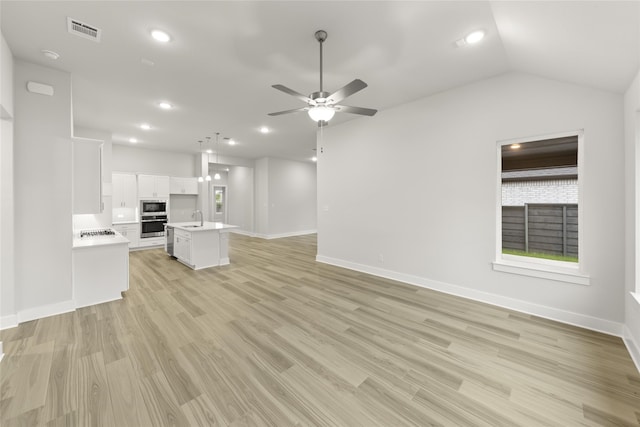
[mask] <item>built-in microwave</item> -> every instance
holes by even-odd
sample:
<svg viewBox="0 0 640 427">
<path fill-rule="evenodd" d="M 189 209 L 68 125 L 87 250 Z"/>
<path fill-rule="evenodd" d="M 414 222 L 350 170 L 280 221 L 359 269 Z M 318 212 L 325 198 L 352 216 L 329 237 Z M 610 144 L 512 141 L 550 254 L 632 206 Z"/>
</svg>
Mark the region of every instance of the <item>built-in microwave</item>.
<svg viewBox="0 0 640 427">
<path fill-rule="evenodd" d="M 167 214 L 167 200 L 141 200 L 140 203 L 141 204 L 140 211 L 140 216 L 148 215 Z"/>
</svg>

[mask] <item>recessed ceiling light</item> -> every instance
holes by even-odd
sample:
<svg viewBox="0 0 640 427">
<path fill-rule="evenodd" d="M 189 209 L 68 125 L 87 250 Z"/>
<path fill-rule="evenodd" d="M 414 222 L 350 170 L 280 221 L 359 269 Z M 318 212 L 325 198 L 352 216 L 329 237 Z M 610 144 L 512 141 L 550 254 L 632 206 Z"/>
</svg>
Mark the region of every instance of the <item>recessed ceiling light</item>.
<svg viewBox="0 0 640 427">
<path fill-rule="evenodd" d="M 151 36 L 156 40 L 164 43 L 168 42 L 172 39 L 171 38 L 168 33 L 157 29 L 151 31 Z"/>
<path fill-rule="evenodd" d="M 477 43 L 483 39 L 486 33 L 482 30 L 478 30 L 470 33 L 464 39 L 466 43 L 471 44 Z"/>
<path fill-rule="evenodd" d="M 512 144 L 510 146 L 511 149 L 518 149 L 522 146 L 520 144 L 516 143 Z"/>
<path fill-rule="evenodd" d="M 57 60 L 60 56 L 59 54 L 53 51 L 49 50 L 41 50 L 41 53 L 46 57 L 53 60 Z"/>
<path fill-rule="evenodd" d="M 140 128 L 144 130 L 150 130 L 151 128 L 150 124 L 144 123 L 140 125 Z"/>
<path fill-rule="evenodd" d="M 270 131 L 270 129 L 268 127 L 264 126 L 260 128 L 260 132 L 264 134 L 269 133 Z"/>
<path fill-rule="evenodd" d="M 135 138 L 129 138 L 129 142 L 134 144 L 138 142 L 139 141 Z"/>
<path fill-rule="evenodd" d="M 158 104 L 160 108 L 167 110 L 172 108 L 172 105 L 169 103 L 165 101 L 163 101 Z"/>
</svg>

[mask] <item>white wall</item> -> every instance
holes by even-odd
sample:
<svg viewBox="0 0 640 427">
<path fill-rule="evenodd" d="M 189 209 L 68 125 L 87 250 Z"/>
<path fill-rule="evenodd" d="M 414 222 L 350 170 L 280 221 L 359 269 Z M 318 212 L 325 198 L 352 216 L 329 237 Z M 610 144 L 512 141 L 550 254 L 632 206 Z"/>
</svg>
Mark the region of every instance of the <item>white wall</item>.
<svg viewBox="0 0 640 427">
<path fill-rule="evenodd" d="M 16 59 L 14 65 L 14 130 L 15 234 L 15 261 L 16 305 L 21 321 L 73 309 L 71 262 L 72 234 L 72 180 L 71 109 L 71 77 L 68 73 L 44 67 Z M 26 85 L 29 80 L 53 86 L 55 93 L 51 97 L 27 92 Z"/>
<path fill-rule="evenodd" d="M 626 215 L 625 220 L 626 229 L 625 236 L 625 247 L 626 251 L 625 266 L 625 320 L 627 344 L 631 351 L 637 366 L 640 370 L 640 294 L 640 272 L 638 271 L 640 259 L 640 231 L 637 227 L 640 221 L 640 205 L 638 183 L 640 179 L 640 69 L 633 82 L 625 94 L 624 103 L 625 131 L 625 156 L 626 186 L 625 199 L 626 203 L 625 210 Z M 638 301 L 630 293 L 638 291 Z"/>
<path fill-rule="evenodd" d="M 235 166 L 231 166 L 228 175 L 227 201 L 228 205 L 228 223 L 239 227 L 239 231 L 250 234 L 254 233 L 254 169 L 251 167 Z"/>
<path fill-rule="evenodd" d="M 195 168 L 197 159 L 193 154 L 163 151 L 117 144 L 113 144 L 112 149 L 112 171 L 158 175 L 163 175 L 179 177 L 190 177 L 197 176 Z"/>
<path fill-rule="evenodd" d="M 254 207 L 255 211 L 255 230 L 258 235 L 263 236 L 267 236 L 269 233 L 269 211 L 268 207 L 269 197 L 269 158 L 263 158 L 255 161 L 255 203 Z"/>
<path fill-rule="evenodd" d="M 0 329 L 7 326 L 14 326 L 17 322 L 15 299 L 14 238 L 14 181 L 13 177 L 14 169 L 14 128 L 13 117 L 14 113 L 13 64 L 13 56 L 4 38 L 0 39 L 0 114 L 1 118 L 0 123 L 0 271 Z"/>
<path fill-rule="evenodd" d="M 624 169 L 623 104 L 621 95 L 553 81 L 517 73 L 510 73 L 377 113 L 376 117 L 357 119 L 325 130 L 323 139 L 319 139 L 318 183 L 318 260 L 360 269 L 538 314 L 620 334 L 624 318 Z M 580 258 L 591 278 L 590 287 L 493 271 L 491 266 L 496 250 L 497 157 L 496 141 L 570 131 L 584 129 L 584 170 L 580 172 L 584 183 L 583 251 Z"/>
<path fill-rule="evenodd" d="M 316 231 L 317 207 L 317 190 L 316 167 L 315 163 L 294 161 L 276 158 L 269 158 L 269 177 L 268 184 L 269 224 L 268 235 L 273 236 L 292 234 L 312 233 Z"/>
<path fill-rule="evenodd" d="M 275 158 L 264 158 L 255 161 L 255 191 L 256 233 L 259 237 L 268 238 L 275 238 L 316 232 L 316 168 L 315 164 Z"/>
</svg>

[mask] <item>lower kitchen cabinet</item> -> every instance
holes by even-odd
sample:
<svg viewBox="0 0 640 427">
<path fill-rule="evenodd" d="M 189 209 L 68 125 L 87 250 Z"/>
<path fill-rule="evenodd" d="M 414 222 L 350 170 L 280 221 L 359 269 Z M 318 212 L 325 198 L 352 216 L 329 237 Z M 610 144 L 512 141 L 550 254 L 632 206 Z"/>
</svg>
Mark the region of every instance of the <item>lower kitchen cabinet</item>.
<svg viewBox="0 0 640 427">
<path fill-rule="evenodd" d="M 191 245 L 192 241 L 191 237 L 191 233 L 181 230 L 174 230 L 174 256 L 181 261 L 187 264 L 191 265 Z"/>
<path fill-rule="evenodd" d="M 122 298 L 122 292 L 127 290 L 129 286 L 129 253 L 126 241 L 118 236 L 112 241 L 118 243 L 74 246 L 72 254 L 72 266 L 73 294 L 76 307 L 83 307 L 115 300 Z"/>
<path fill-rule="evenodd" d="M 163 246 L 165 245 L 165 237 L 152 237 L 148 238 L 140 238 L 139 241 L 138 248 L 148 247 Z"/>
<path fill-rule="evenodd" d="M 140 243 L 140 228 L 139 224 L 135 223 L 129 224 L 114 224 L 113 227 L 114 229 L 129 241 L 129 248 L 135 248 L 139 247 Z"/>
</svg>

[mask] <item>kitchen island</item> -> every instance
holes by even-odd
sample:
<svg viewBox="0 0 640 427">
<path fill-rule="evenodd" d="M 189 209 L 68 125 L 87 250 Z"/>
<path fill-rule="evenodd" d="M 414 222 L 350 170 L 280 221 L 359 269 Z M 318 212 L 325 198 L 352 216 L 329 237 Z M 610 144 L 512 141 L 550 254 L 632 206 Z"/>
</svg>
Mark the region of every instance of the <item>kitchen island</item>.
<svg viewBox="0 0 640 427">
<path fill-rule="evenodd" d="M 178 261 L 195 270 L 229 264 L 228 245 L 228 231 L 238 226 L 215 222 L 183 222 L 179 223 L 166 223 L 167 244 L 165 247 L 170 255 L 175 257 Z"/>
</svg>

